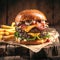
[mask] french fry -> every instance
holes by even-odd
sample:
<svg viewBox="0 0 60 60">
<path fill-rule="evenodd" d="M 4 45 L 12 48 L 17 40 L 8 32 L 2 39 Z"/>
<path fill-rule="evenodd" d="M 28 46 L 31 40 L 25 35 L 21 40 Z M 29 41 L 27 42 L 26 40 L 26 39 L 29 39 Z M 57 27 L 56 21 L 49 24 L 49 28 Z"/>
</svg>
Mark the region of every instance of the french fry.
<svg viewBox="0 0 60 60">
<path fill-rule="evenodd" d="M 4 35 L 4 32 L 0 32 L 0 35 Z"/>
<path fill-rule="evenodd" d="M 14 34 L 15 32 L 15 22 L 14 22 L 10 25 L 12 26 L 5 25 L 1 25 L 0 32 L 0 40 L 2 40 L 2 39 L 6 41 L 15 40 Z"/>
<path fill-rule="evenodd" d="M 8 32 L 13 31 L 15 31 L 15 29 L 4 29 L 4 31 Z"/>
<path fill-rule="evenodd" d="M 4 31 L 0 31 L 0 35 L 8 35 L 16 33 L 15 32 L 15 30 L 11 29 L 5 29 Z"/>
<path fill-rule="evenodd" d="M 15 26 L 15 22 L 12 22 L 11 26 L 14 27 Z"/>
<path fill-rule="evenodd" d="M 1 28 L 8 29 L 14 29 L 16 27 L 13 27 L 5 25 L 1 25 Z"/>
<path fill-rule="evenodd" d="M 1 41 L 3 36 L 1 35 L 0 35 L 0 39 Z"/>
<path fill-rule="evenodd" d="M 15 31 L 12 31 L 8 33 L 11 34 L 11 35 L 15 33 Z"/>
<path fill-rule="evenodd" d="M 9 35 L 7 36 L 3 36 L 3 40 L 8 40 L 9 42 L 9 38 L 11 40 L 15 38 L 14 35 Z"/>
<path fill-rule="evenodd" d="M 9 32 L 3 32 L 5 33 L 3 34 L 8 36 L 9 34 Z"/>
<path fill-rule="evenodd" d="M 9 33 L 10 34 L 14 34 L 16 32 L 10 29 L 6 29 L 5 31 Z"/>
<path fill-rule="evenodd" d="M 0 32 L 4 32 L 6 30 L 1 28 L 0 27 Z"/>
</svg>

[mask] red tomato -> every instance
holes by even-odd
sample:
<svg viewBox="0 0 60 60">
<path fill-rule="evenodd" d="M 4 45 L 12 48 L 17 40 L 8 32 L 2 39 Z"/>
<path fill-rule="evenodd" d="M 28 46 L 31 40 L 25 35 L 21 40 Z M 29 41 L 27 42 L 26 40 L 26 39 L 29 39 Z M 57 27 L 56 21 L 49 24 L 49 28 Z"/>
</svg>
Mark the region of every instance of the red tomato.
<svg viewBox="0 0 60 60">
<path fill-rule="evenodd" d="M 46 42 L 50 42 L 50 40 L 48 38 Z"/>
</svg>

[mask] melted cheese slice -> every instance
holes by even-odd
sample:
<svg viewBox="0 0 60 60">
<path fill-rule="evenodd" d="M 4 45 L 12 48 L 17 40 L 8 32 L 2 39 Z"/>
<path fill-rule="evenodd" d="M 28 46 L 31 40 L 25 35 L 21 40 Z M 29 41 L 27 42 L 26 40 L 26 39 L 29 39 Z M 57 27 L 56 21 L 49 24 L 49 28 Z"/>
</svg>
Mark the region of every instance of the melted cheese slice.
<svg viewBox="0 0 60 60">
<path fill-rule="evenodd" d="M 32 26 L 27 26 L 24 28 L 22 29 L 27 32 L 28 32 L 37 25 L 30 25 Z"/>
<path fill-rule="evenodd" d="M 34 37 L 35 36 L 37 36 L 41 33 L 27 33 L 30 35 Z"/>
</svg>

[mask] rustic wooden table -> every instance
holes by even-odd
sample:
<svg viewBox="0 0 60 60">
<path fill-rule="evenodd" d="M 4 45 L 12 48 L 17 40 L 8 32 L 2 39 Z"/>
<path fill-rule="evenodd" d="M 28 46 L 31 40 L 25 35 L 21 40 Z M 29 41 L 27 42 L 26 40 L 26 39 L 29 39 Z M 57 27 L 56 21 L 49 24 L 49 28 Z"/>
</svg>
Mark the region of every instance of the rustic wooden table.
<svg viewBox="0 0 60 60">
<path fill-rule="evenodd" d="M 18 60 L 16 59 L 21 60 L 38 60 L 36 59 L 45 60 L 59 60 L 60 58 L 60 44 L 56 44 L 47 46 L 40 51 L 36 53 L 31 51 L 31 50 L 28 49 L 20 46 L 14 46 L 6 44 L 2 45 L 4 44 L 0 45 L 0 57 L 4 57 L 2 58 L 0 58 L 0 60 L 9 60 L 9 59 L 12 60 L 12 59 L 15 60 L 13 59 Z M 4 58 L 5 59 L 3 59 L 3 58 Z M 6 59 L 6 58 L 7 58 L 8 59 Z"/>
</svg>

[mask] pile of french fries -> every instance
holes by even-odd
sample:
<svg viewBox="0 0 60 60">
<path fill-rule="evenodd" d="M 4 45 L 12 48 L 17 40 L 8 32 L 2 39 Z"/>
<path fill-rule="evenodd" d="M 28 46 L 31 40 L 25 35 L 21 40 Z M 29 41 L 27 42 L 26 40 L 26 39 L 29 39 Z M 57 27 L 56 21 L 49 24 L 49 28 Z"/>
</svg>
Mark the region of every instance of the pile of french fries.
<svg viewBox="0 0 60 60">
<path fill-rule="evenodd" d="M 14 36 L 15 30 L 15 22 L 14 22 L 10 25 L 12 26 L 5 25 L 1 25 L 0 30 L 0 41 L 3 40 L 7 41 L 12 40 L 16 39 L 15 38 Z"/>
</svg>

